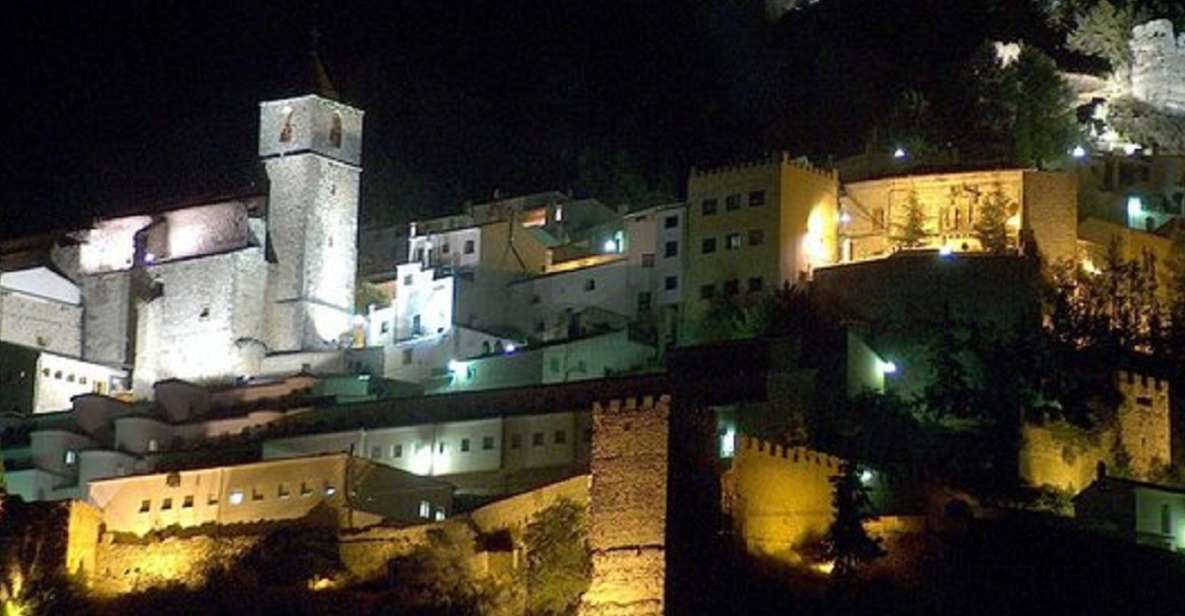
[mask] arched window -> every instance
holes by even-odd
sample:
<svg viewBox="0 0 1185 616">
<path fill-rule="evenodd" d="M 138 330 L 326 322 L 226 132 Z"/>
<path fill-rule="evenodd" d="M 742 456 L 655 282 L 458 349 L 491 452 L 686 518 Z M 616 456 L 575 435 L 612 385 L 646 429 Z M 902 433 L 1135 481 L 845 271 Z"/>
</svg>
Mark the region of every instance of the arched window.
<svg viewBox="0 0 1185 616">
<path fill-rule="evenodd" d="M 292 119 L 293 111 L 289 110 L 285 112 L 283 125 L 280 132 L 279 141 L 282 142 L 291 142 L 293 130 L 292 125 Z"/>
<path fill-rule="evenodd" d="M 330 134 L 330 141 L 333 147 L 340 148 L 342 144 L 342 122 L 340 114 L 334 113 L 332 118 L 332 122 Z"/>
</svg>

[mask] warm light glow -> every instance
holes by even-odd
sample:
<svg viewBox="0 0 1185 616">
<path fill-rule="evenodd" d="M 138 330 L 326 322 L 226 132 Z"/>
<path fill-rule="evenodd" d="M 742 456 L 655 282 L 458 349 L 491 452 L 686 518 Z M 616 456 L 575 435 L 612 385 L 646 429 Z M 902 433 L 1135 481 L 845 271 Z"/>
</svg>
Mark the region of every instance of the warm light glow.
<svg viewBox="0 0 1185 616">
<path fill-rule="evenodd" d="M 832 248 L 834 247 L 834 236 L 830 236 L 835 230 L 835 212 L 823 204 L 818 204 L 811 211 L 807 219 L 806 234 L 803 240 L 803 248 L 810 266 L 828 265 L 833 262 Z"/>
<path fill-rule="evenodd" d="M 603 251 L 607 253 L 612 252 L 616 252 L 617 247 L 615 242 L 612 240 L 606 240 L 603 246 Z"/>
<path fill-rule="evenodd" d="M 416 474 L 421 475 L 427 475 L 431 474 L 432 468 L 432 443 L 420 444 L 413 455 L 411 466 L 411 471 Z"/>
<path fill-rule="evenodd" d="M 815 563 L 810 567 L 815 571 L 821 573 L 825 575 L 830 575 L 834 568 L 834 561 L 826 561 L 828 562 Z"/>
<path fill-rule="evenodd" d="M 945 244 L 939 248 L 939 255 L 945 257 L 953 255 L 953 248 L 949 244 Z"/>
<path fill-rule="evenodd" d="M 850 214 L 845 211 L 840 214 L 839 219 L 840 223 L 846 224 L 851 222 L 852 219 Z"/>
<path fill-rule="evenodd" d="M 1142 148 L 1138 144 L 1130 143 L 1123 145 L 1123 149 L 1126 154 L 1130 156 L 1134 154 Z"/>
</svg>

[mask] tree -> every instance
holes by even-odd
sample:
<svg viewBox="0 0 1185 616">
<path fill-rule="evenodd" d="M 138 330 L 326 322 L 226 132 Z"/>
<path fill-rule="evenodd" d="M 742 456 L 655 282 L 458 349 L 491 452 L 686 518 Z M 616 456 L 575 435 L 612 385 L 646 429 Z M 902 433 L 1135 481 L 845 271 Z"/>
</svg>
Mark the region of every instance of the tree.
<svg viewBox="0 0 1185 616">
<path fill-rule="evenodd" d="M 1008 240 L 1006 228 L 1006 222 L 1010 212 L 1014 205 L 1003 193 L 1001 187 L 997 185 L 985 198 L 982 206 L 979 210 L 978 217 L 974 225 L 974 233 L 985 251 L 994 254 L 1004 254 L 1008 248 Z"/>
<path fill-rule="evenodd" d="M 1065 156 L 1079 138 L 1079 130 L 1074 111 L 1074 94 L 1053 60 L 1032 46 L 1025 46 L 1016 62 L 1008 67 L 1012 72 L 1013 82 L 1011 107 L 1016 111 L 1012 128 L 1013 160 L 1039 167 Z"/>
<path fill-rule="evenodd" d="M 1173 230 L 1170 256 L 1166 262 L 1168 297 L 1168 325 L 1166 339 L 1166 349 L 1170 356 L 1178 360 L 1185 358 L 1185 227 L 1177 224 Z"/>
<path fill-rule="evenodd" d="M 931 234 L 926 227 L 926 217 L 915 190 L 911 190 L 907 197 L 904 221 L 893 225 L 896 231 L 891 237 L 892 241 L 900 248 L 914 248 L 922 246 L 924 242 Z"/>
<path fill-rule="evenodd" d="M 930 346 L 930 366 L 933 377 L 923 390 L 923 397 L 927 410 L 938 417 L 970 417 L 976 414 L 976 396 L 971 378 L 964 364 L 962 356 L 966 348 L 966 342 L 957 334 L 958 326 L 950 316 L 949 306 L 944 306 L 944 321 L 938 326 L 938 332 Z"/>
<path fill-rule="evenodd" d="M 827 557 L 834 561 L 833 577 L 837 580 L 845 583 L 853 578 L 859 566 L 887 554 L 881 545 L 881 541 L 870 536 L 864 526 L 865 521 L 875 520 L 877 516 L 871 512 L 871 503 L 857 465 L 845 460 L 838 474 L 831 478 L 835 518 L 824 537 L 824 545 Z"/>
<path fill-rule="evenodd" d="M 360 314 L 364 314 L 368 313 L 369 308 L 372 304 L 377 308 L 385 308 L 389 306 L 391 302 L 390 298 L 378 285 L 361 280 L 356 283 L 355 299 L 356 305 L 356 312 Z"/>
<path fill-rule="evenodd" d="M 1132 29 L 1142 17 L 1133 6 L 1122 2 L 1118 7 L 1107 0 L 1103 0 L 1075 15 L 1075 26 L 1068 36 L 1066 43 L 1069 49 L 1106 60 L 1114 71 L 1123 70 L 1130 66 L 1132 58 L 1129 43 Z"/>
<path fill-rule="evenodd" d="M 588 589 L 591 573 L 591 561 L 587 540 L 587 524 L 584 506 L 567 499 L 561 499 L 551 506 L 535 514 L 526 528 L 524 538 L 527 554 L 527 613 L 532 614 L 574 614 L 582 595 Z"/>
</svg>

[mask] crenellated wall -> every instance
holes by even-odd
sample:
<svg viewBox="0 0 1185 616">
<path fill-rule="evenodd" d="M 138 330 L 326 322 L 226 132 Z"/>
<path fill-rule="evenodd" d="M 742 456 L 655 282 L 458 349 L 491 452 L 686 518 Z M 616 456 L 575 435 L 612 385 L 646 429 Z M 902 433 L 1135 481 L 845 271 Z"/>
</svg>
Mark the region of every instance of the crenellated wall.
<svg viewBox="0 0 1185 616">
<path fill-rule="evenodd" d="M 594 404 L 589 520 L 590 524 L 589 544 L 592 552 L 593 573 L 589 589 L 582 598 L 580 615 L 663 614 L 666 570 L 665 544 L 667 509 L 669 395 L 656 399 L 650 396 Z"/>
<path fill-rule="evenodd" d="M 1185 33 L 1175 34 L 1172 21 L 1166 19 L 1158 19 L 1133 27 L 1131 45 L 1133 56 L 1131 74 L 1132 93 L 1137 98 L 1159 108 L 1178 113 L 1185 112 Z"/>
</svg>

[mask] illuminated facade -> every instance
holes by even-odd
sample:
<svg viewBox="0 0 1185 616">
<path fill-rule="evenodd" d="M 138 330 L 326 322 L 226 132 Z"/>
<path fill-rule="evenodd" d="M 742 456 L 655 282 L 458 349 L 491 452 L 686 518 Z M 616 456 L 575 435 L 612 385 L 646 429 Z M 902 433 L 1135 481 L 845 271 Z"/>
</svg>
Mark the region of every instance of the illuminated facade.
<svg viewBox="0 0 1185 616">
<path fill-rule="evenodd" d="M 784 154 L 742 165 L 692 171 L 688 181 L 687 242 L 667 240 L 656 259 L 684 259 L 685 279 L 681 283 L 684 317 L 684 339 L 696 339 L 694 330 L 716 297 L 737 301 L 809 279 L 815 268 L 835 263 L 839 258 L 837 228 L 839 211 L 837 175 L 832 171 L 814 168 Z"/>
</svg>

